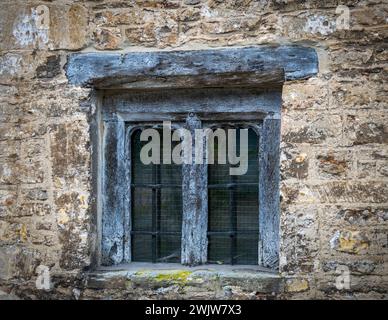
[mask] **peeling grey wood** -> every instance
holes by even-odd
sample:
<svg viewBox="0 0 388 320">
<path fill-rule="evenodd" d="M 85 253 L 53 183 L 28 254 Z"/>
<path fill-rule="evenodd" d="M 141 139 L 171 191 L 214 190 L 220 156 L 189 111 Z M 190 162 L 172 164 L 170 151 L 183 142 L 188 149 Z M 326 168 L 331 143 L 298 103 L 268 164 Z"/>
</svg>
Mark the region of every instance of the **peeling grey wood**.
<svg viewBox="0 0 388 320">
<path fill-rule="evenodd" d="M 145 88 L 150 89 L 165 89 L 179 88 L 232 87 L 245 87 L 266 88 L 270 87 L 275 88 L 280 87 L 284 80 L 284 69 L 275 69 L 273 70 L 269 70 L 246 72 L 234 72 L 211 74 L 179 76 L 158 77 L 154 76 L 137 76 L 136 79 L 129 79 L 117 77 L 110 79 L 97 80 L 93 82 L 93 85 L 100 88 L 119 89 L 141 89 Z"/>
<path fill-rule="evenodd" d="M 103 207 L 102 224 L 102 234 L 101 263 L 104 265 L 109 265 L 121 263 L 124 258 L 124 216 L 125 212 L 124 207 L 125 191 L 126 187 L 125 166 L 125 136 L 124 123 L 121 121 L 104 122 L 103 161 L 102 192 L 102 203 Z"/>
<path fill-rule="evenodd" d="M 270 84 L 281 83 L 285 80 L 292 80 L 308 78 L 318 73 L 318 60 L 316 51 L 312 48 L 297 46 L 260 46 L 255 47 L 216 49 L 207 50 L 185 51 L 134 52 L 125 54 L 111 53 L 78 53 L 69 55 L 66 70 L 67 76 L 71 84 L 83 86 L 92 85 L 96 87 L 114 87 L 125 83 L 125 88 L 145 88 L 156 87 L 161 88 L 186 87 L 231 86 L 257 86 L 266 83 Z"/>
<path fill-rule="evenodd" d="M 259 265 L 273 269 L 277 269 L 279 261 L 279 213 L 280 209 L 279 204 L 280 199 L 279 192 L 279 165 L 280 131 L 280 120 L 266 119 L 263 121 L 260 138 L 259 183 Z"/>
<path fill-rule="evenodd" d="M 207 238 L 208 210 L 207 183 L 207 164 L 183 164 L 183 170 L 182 193 L 183 208 L 182 231 L 182 239 L 181 264 L 193 266 L 206 263 L 207 259 L 207 247 L 208 243 Z M 201 121 L 194 115 L 191 115 L 187 118 L 186 125 L 194 136 L 194 130 L 202 127 Z M 193 162 L 194 160 L 194 147 L 193 149 Z"/>
<path fill-rule="evenodd" d="M 120 117 L 125 121 L 131 122 L 148 123 L 160 124 L 164 121 L 179 122 L 185 121 L 189 113 L 187 112 L 167 112 L 163 113 L 153 112 L 134 112 L 129 113 L 120 113 Z M 261 120 L 265 118 L 278 119 L 280 117 L 276 114 L 269 114 L 261 111 L 255 112 L 243 112 L 200 112 L 194 113 L 203 121 L 215 121 L 222 116 L 223 121 L 227 121 L 236 122 L 236 120 L 241 122 L 250 120 L 254 119 Z M 107 117 L 106 120 L 110 120 Z"/>
<path fill-rule="evenodd" d="M 125 146 L 124 175 L 125 179 L 123 194 L 124 199 L 123 208 L 124 225 L 123 236 L 123 262 L 130 262 L 132 259 L 132 244 L 131 240 L 132 222 L 132 191 L 131 187 L 132 179 L 132 152 L 131 145 L 132 134 L 135 126 L 129 125 L 125 130 Z"/>
<path fill-rule="evenodd" d="M 143 114 L 149 118 L 156 114 L 166 114 L 166 117 L 172 113 L 179 113 L 186 114 L 190 112 L 203 115 L 207 113 L 224 113 L 229 112 L 233 113 L 242 112 L 262 112 L 266 114 L 272 113 L 280 117 L 281 97 L 281 90 L 276 90 L 265 91 L 254 89 L 226 88 L 228 89 L 205 88 L 207 89 L 192 89 L 166 90 L 135 92 L 130 93 L 123 91 L 114 91 L 105 96 L 103 103 L 104 107 L 103 112 L 103 119 L 106 120 L 114 119 L 118 113 L 124 119 L 129 120 L 134 113 Z"/>
<path fill-rule="evenodd" d="M 91 261 L 91 267 L 94 268 L 101 264 L 101 220 L 102 216 L 101 199 L 101 175 L 103 170 L 101 170 L 102 140 L 100 127 L 101 123 L 101 112 L 100 114 L 102 98 L 94 90 L 90 100 L 93 112 L 89 117 L 90 125 L 91 156 L 91 175 L 92 179 L 91 184 L 92 189 L 91 210 L 92 214 L 91 219 L 90 235 L 91 239 L 90 243 Z"/>
</svg>

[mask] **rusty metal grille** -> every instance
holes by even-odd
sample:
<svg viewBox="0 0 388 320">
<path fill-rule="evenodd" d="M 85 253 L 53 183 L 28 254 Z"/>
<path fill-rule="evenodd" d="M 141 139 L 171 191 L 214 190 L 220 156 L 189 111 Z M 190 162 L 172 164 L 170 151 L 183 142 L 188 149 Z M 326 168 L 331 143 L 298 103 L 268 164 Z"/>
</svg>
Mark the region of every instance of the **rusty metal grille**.
<svg viewBox="0 0 388 320">
<path fill-rule="evenodd" d="M 132 256 L 132 261 L 151 262 L 180 262 L 181 248 L 182 210 L 182 171 L 180 165 L 173 164 L 154 164 L 144 165 L 140 159 L 140 153 L 141 149 L 147 142 L 140 141 L 141 130 L 139 129 L 132 133 L 131 142 L 131 157 L 132 162 L 131 173 L 131 213 L 132 226 L 131 230 Z M 161 130 L 159 130 L 161 140 L 163 136 Z M 163 149 L 160 150 L 162 155 Z"/>
<path fill-rule="evenodd" d="M 258 194 L 259 184 L 259 169 L 258 165 L 259 149 L 259 141 L 257 133 L 251 127 L 248 131 L 248 169 L 245 175 L 229 175 L 230 164 L 217 164 L 217 152 L 215 152 L 215 164 L 208 164 L 208 262 L 219 264 L 258 264 L 259 210 L 259 198 Z M 240 143 L 239 130 L 237 130 L 237 150 L 240 150 Z M 216 151 L 219 147 L 217 138 L 214 145 Z"/>
</svg>

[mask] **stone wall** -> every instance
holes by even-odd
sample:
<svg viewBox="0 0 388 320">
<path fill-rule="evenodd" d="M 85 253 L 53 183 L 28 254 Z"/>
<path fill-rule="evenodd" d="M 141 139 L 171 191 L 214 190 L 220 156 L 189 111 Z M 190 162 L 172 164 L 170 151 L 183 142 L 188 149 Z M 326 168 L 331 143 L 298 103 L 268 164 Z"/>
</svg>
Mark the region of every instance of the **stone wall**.
<svg viewBox="0 0 388 320">
<path fill-rule="evenodd" d="M 275 0 L 147 0 L 54 0 L 42 1 L 1 0 L 0 8 L 0 297 L 9 294 L 24 298 L 188 298 L 203 297 L 226 298 L 388 298 L 388 190 L 387 67 L 388 3 L 384 0 L 323 1 Z M 69 85 L 64 70 L 68 54 L 77 51 L 135 51 L 209 48 L 214 47 L 269 44 L 299 44 L 315 48 L 319 56 L 320 71 L 317 76 L 305 81 L 286 82 L 283 89 L 281 161 L 281 242 L 280 273 L 275 280 L 251 279 L 236 281 L 224 274 L 219 280 L 188 271 L 178 271 L 165 274 L 141 273 L 97 275 L 88 273 L 93 245 L 94 213 L 90 208 L 93 198 L 91 187 L 90 110 L 90 90 Z M 336 284 L 348 269 L 350 273 L 349 287 Z M 350 22 L 343 18 L 344 8 L 350 10 Z M 48 286 L 43 279 L 48 273 L 51 280 Z"/>
</svg>

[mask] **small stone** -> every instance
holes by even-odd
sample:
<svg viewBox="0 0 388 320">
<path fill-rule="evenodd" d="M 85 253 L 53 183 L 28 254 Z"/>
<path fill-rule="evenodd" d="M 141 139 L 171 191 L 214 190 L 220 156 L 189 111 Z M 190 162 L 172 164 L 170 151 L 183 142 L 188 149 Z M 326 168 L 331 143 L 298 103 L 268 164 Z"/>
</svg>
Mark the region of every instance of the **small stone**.
<svg viewBox="0 0 388 320">
<path fill-rule="evenodd" d="M 154 46 L 156 43 L 155 27 L 154 23 L 148 23 L 141 27 L 130 27 L 125 30 L 125 34 L 128 41 L 130 45 L 138 45 L 138 44 L 149 47 L 150 46 Z"/>
<path fill-rule="evenodd" d="M 41 216 L 47 215 L 50 213 L 51 209 L 50 205 L 46 204 L 38 203 L 26 203 L 24 204 L 23 204 L 19 207 L 18 208 L 13 215 L 16 216 L 34 216 L 32 215 Z"/>
<path fill-rule="evenodd" d="M 195 5 L 200 3 L 202 1 L 200 0 L 185 0 L 184 3 L 184 4 L 189 5 Z"/>
<path fill-rule="evenodd" d="M 72 291 L 73 295 L 75 299 L 75 300 L 79 300 L 81 293 L 81 292 L 78 288 L 74 288 Z"/>
<path fill-rule="evenodd" d="M 185 8 L 180 10 L 178 15 L 179 21 L 185 22 L 189 22 L 196 21 L 200 19 L 200 13 L 199 9 L 193 8 Z"/>
<path fill-rule="evenodd" d="M 319 161 L 318 166 L 320 171 L 327 174 L 337 176 L 341 175 L 345 173 L 348 167 L 348 163 L 344 155 L 341 155 L 337 153 L 329 152 L 326 154 L 316 156 Z"/>
<path fill-rule="evenodd" d="M 37 77 L 40 78 L 52 78 L 56 76 L 61 73 L 60 60 L 60 56 L 58 55 L 53 55 L 55 56 L 51 56 L 47 57 L 46 62 L 45 64 L 38 66 L 37 71 L 36 69 Z"/>
<path fill-rule="evenodd" d="M 20 300 L 20 298 L 15 295 L 7 293 L 7 292 L 0 290 L 0 300 Z"/>
<path fill-rule="evenodd" d="M 137 5 L 142 6 L 146 8 L 152 8 L 171 9 L 175 9 L 180 7 L 180 1 L 168 0 L 136 0 Z"/>
<path fill-rule="evenodd" d="M 341 231 L 337 231 L 333 237 L 330 242 L 332 248 L 338 251 L 343 252 L 354 254 L 358 254 L 364 252 L 369 248 L 370 241 L 365 235 L 359 231 L 343 230 Z"/>
<path fill-rule="evenodd" d="M 121 32 L 119 28 L 97 28 L 94 34 L 95 36 L 95 42 L 96 40 L 95 48 L 99 50 L 115 50 L 120 49 L 121 39 Z"/>
<path fill-rule="evenodd" d="M 305 153 L 303 153 L 299 154 L 295 159 L 296 164 L 297 163 L 301 163 L 304 162 L 307 156 Z"/>
<path fill-rule="evenodd" d="M 309 288 L 309 282 L 305 279 L 288 279 L 286 285 L 286 291 L 289 292 L 300 292 L 307 291 Z"/>
<path fill-rule="evenodd" d="M 44 201 L 48 199 L 48 194 L 47 190 L 36 188 L 37 189 L 25 190 L 24 189 L 23 193 L 26 199 L 29 200 L 33 200 Z"/>
</svg>

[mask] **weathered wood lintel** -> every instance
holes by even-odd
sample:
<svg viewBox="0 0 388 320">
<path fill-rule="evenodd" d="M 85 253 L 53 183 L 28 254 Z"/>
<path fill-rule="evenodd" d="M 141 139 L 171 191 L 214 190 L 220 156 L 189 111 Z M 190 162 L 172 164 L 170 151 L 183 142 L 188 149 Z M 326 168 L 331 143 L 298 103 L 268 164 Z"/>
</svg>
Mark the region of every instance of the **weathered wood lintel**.
<svg viewBox="0 0 388 320">
<path fill-rule="evenodd" d="M 297 46 L 259 46 L 255 47 L 217 49 L 185 51 L 134 52 L 125 54 L 113 53 L 76 53 L 69 56 L 66 68 L 67 76 L 71 84 L 83 86 L 93 86 L 98 88 L 119 87 L 138 89 L 152 88 L 203 87 L 234 86 L 240 87 L 275 85 L 280 84 L 287 80 L 305 79 L 318 73 L 318 60 L 316 51 L 312 48 Z"/>
</svg>

